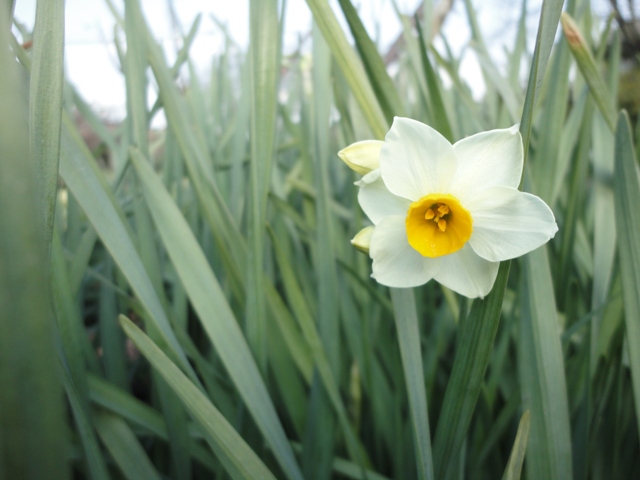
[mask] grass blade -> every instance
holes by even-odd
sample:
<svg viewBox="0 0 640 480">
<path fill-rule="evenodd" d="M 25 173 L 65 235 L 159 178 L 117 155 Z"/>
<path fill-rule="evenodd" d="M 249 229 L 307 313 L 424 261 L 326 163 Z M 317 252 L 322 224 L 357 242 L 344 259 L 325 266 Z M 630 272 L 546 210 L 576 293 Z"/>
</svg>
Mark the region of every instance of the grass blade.
<svg viewBox="0 0 640 480">
<path fill-rule="evenodd" d="M 52 304 L 56 320 L 58 333 L 66 363 L 64 367 L 68 369 L 86 416 L 88 410 L 88 389 L 86 383 L 85 357 L 84 352 L 91 349 L 82 320 L 69 284 L 68 275 L 57 228 L 52 238 L 51 259 L 52 264 L 51 271 L 52 289 L 51 287 Z"/>
<path fill-rule="evenodd" d="M 484 300 L 475 300 L 468 317 L 463 324 L 452 373 L 446 391 L 436 431 L 434 445 L 435 478 L 452 478 L 457 464 L 456 457 L 461 450 L 480 390 L 499 324 L 500 313 L 511 262 L 507 261 L 501 263 L 493 289 Z"/>
<path fill-rule="evenodd" d="M 623 111 L 618 117 L 615 146 L 614 195 L 616 226 L 625 313 L 625 321 L 627 345 L 629 356 L 635 405 L 635 411 L 640 413 L 640 225 L 640 218 L 637 213 L 637 209 L 640 204 L 640 181 L 628 115 Z M 636 412 L 636 419 L 640 433 L 640 415 Z"/>
<path fill-rule="evenodd" d="M 123 418 L 135 429 L 141 433 L 154 435 L 164 441 L 169 441 L 169 431 L 162 415 L 151 407 L 129 394 L 98 377 L 89 375 L 88 382 L 92 401 L 97 405 Z M 192 422 L 189 429 L 191 437 L 190 450 L 191 457 L 212 471 L 221 466 L 215 461 L 214 456 L 208 448 L 198 442 L 202 437 L 201 430 Z"/>
<path fill-rule="evenodd" d="M 94 423 L 101 440 L 127 480 L 158 480 L 162 478 L 153 465 L 144 449 L 127 423 L 120 417 L 105 410 L 96 412 L 94 416 Z"/>
<path fill-rule="evenodd" d="M 301 474 L 261 376 L 232 311 L 197 241 L 182 214 L 158 177 L 144 157 L 136 150 L 132 150 L 132 161 L 138 174 L 148 206 L 166 249 L 204 328 L 244 401 L 288 478 L 301 478 Z"/>
<path fill-rule="evenodd" d="M 277 0 L 252 0 L 250 7 L 250 63 L 252 104 L 251 119 L 251 142 L 250 179 L 251 185 L 249 203 L 249 245 L 247 262 L 246 291 L 246 326 L 247 338 L 261 371 L 266 375 L 267 367 L 267 330 L 265 308 L 266 304 L 263 278 L 264 272 L 264 242 L 268 192 L 271 179 L 271 167 L 274 151 L 274 143 L 276 119 L 276 104 L 279 52 L 279 30 L 277 6 Z"/>
<path fill-rule="evenodd" d="M 313 176 L 316 188 L 315 211 L 317 220 L 316 239 L 313 260 L 314 268 L 317 272 L 317 322 L 320 338 L 334 378 L 340 370 L 340 338 L 336 263 L 334 241 L 335 222 L 330 207 L 332 195 L 329 171 L 330 154 L 328 149 L 331 96 L 331 59 L 329 49 L 316 24 L 313 30 L 313 49 L 314 65 L 312 78 L 313 84 L 313 97 L 310 123 L 313 127 L 309 132 L 312 136 L 311 146 L 313 154 Z M 322 384 L 320 373 L 316 370 L 312 381 L 306 433 L 303 444 L 303 460 L 306 478 L 316 480 L 329 479 L 335 440 L 335 418 L 332 413 L 330 399 Z"/>
<path fill-rule="evenodd" d="M 519 480 L 521 475 L 522 466 L 524 461 L 530 426 L 530 413 L 527 409 L 523 414 L 519 423 L 518 429 L 508 464 L 503 477 L 503 480 Z"/>
<path fill-rule="evenodd" d="M 50 244 L 52 234 L 57 193 L 63 88 L 64 52 L 64 0 L 45 1 L 41 0 L 37 2 L 34 32 L 34 43 L 33 60 L 30 78 L 30 113 L 29 122 L 33 160 L 37 166 L 39 185 L 45 229 L 45 246 Z"/>
<path fill-rule="evenodd" d="M 337 383 L 325 351 L 318 331 L 297 279 L 293 271 L 292 266 L 286 254 L 285 247 L 277 237 L 272 236 L 276 258 L 282 275 L 287 299 L 298 322 L 314 361 L 317 370 L 338 417 L 345 436 L 350 456 L 356 461 L 365 456 L 360 453 L 361 449 L 353 432 L 347 416 L 347 411 L 341 398 Z M 368 460 L 364 457 L 362 463 L 369 464 Z"/>
<path fill-rule="evenodd" d="M 5 2 L 0 10 L 0 103 L 4 112 L 0 117 L 0 247 L 0 477 L 9 479 L 70 478 L 62 388 L 54 349 L 47 277 L 42 271 L 46 261 L 44 245 L 44 229 L 38 197 L 33 193 L 38 191 L 37 173 L 31 158 L 28 131 L 28 109 L 25 72 L 20 70 L 9 47 L 10 25 L 9 10 Z"/>
<path fill-rule="evenodd" d="M 420 340 L 420 335 L 413 291 L 409 289 L 391 289 L 391 293 L 394 307 L 396 325 L 406 385 L 408 392 L 414 439 L 414 446 L 417 465 L 418 479 L 434 479 L 429 423 Z"/>
<path fill-rule="evenodd" d="M 476 51 L 485 80 L 488 88 L 493 87 L 491 91 L 502 97 L 506 108 L 513 122 L 518 118 L 519 103 L 519 99 L 507 79 L 503 77 L 490 57 L 488 49 L 480 30 L 475 9 L 470 0 L 464 0 L 470 28 L 472 33 L 473 46 Z"/>
<path fill-rule="evenodd" d="M 403 106 L 397 89 L 387 72 L 386 67 L 374 43 L 369 36 L 355 8 L 350 0 L 339 0 L 340 6 L 348 24 L 369 79 L 376 96 L 385 115 L 387 123 L 391 124 L 394 116 L 405 116 Z"/>
<path fill-rule="evenodd" d="M 438 422 L 434 444 L 434 457 L 436 478 L 451 478 L 455 464 L 452 460 L 454 453 L 461 451 L 464 440 L 478 396 L 497 330 L 505 288 L 507 283 L 511 261 L 501 263 L 494 286 L 490 294 L 483 301 L 475 301 L 468 318 L 463 325 L 458 351 Z M 525 165 L 527 157 L 534 108 L 549 57 L 563 2 L 558 0 L 545 0 L 543 4 L 536 43 L 520 125 L 520 131 L 523 138 Z"/>
<path fill-rule="evenodd" d="M 419 37 L 419 46 L 421 63 L 423 68 L 430 99 L 430 103 L 432 110 L 433 125 L 441 134 L 451 142 L 454 140 L 452 129 L 442 96 L 441 85 L 435 71 L 427 54 L 427 41 L 423 34 L 422 29 L 420 26 L 420 22 L 416 17 L 416 26 Z"/>
<path fill-rule="evenodd" d="M 558 320 L 546 247 L 544 246 L 524 256 L 525 279 L 522 294 L 523 301 L 520 340 L 521 356 L 519 360 L 524 407 L 530 410 L 532 418 L 531 437 L 529 443 L 529 459 L 527 466 L 528 477 L 533 478 L 563 479 L 572 478 L 572 455 L 566 380 L 558 326 Z"/>
<path fill-rule="evenodd" d="M 561 41 L 556 49 L 549 68 L 549 85 L 553 85 L 543 102 L 541 114 L 541 124 L 546 126 L 539 131 L 541 153 L 536 157 L 539 161 L 534 167 L 532 173 L 538 187 L 538 194 L 546 203 L 551 204 L 554 183 L 546 180 L 555 177 L 558 172 L 558 161 L 557 157 L 563 132 L 562 126 L 566 121 L 567 104 L 566 100 L 569 90 L 569 70 L 571 65 L 569 48 L 566 41 Z M 575 0 L 569 0 L 567 4 L 567 11 L 572 13 L 575 9 Z"/>
<path fill-rule="evenodd" d="M 93 424 L 86 408 L 86 399 L 81 399 L 80 395 L 76 388 L 69 372 L 61 364 L 62 377 L 64 386 L 74 419 L 78 434 L 82 447 L 89 475 L 92 480 L 109 480 L 108 470 L 97 439 Z"/>
<path fill-rule="evenodd" d="M 616 115 L 613 100 L 605 83 L 599 72 L 599 70 L 588 46 L 573 19 L 568 13 L 564 12 L 561 18 L 563 31 L 571 51 L 583 76 L 587 83 L 597 105 L 611 130 L 616 131 Z"/>
<path fill-rule="evenodd" d="M 132 134 L 132 143 L 145 154 L 148 154 L 148 142 L 147 107 L 146 103 L 147 87 L 146 71 L 147 67 L 146 39 L 140 25 L 144 22 L 138 1 L 126 0 L 125 5 L 125 27 L 127 42 L 127 50 L 125 58 L 126 75 L 127 109 L 128 118 Z"/>
<path fill-rule="evenodd" d="M 531 129 L 533 118 L 533 109 L 536 104 L 549 59 L 564 1 L 562 0 L 544 0 L 542 7 L 536 41 L 536 45 L 530 71 L 520 126 L 520 131 L 523 137 L 523 141 L 525 158 L 525 164 L 527 159 Z"/>
<path fill-rule="evenodd" d="M 312 11 L 313 17 L 339 66 L 343 73 L 360 108 L 375 138 L 381 139 L 385 136 L 389 126 L 360 60 L 359 60 L 345 36 L 327 0 L 307 0 L 307 4 Z"/>
<path fill-rule="evenodd" d="M 63 117 L 63 152 L 60 163 L 60 173 L 65 182 L 80 204 L 107 249 L 127 279 L 129 283 L 148 313 L 150 319 L 155 325 L 167 346 L 182 367 L 193 379 L 197 378 L 178 342 L 172 330 L 161 303 L 146 272 L 129 234 L 123 214 L 119 209 L 111 191 L 86 146 L 75 130 L 66 113 Z"/>
<path fill-rule="evenodd" d="M 173 80 L 173 73 L 165 63 L 161 49 L 153 40 L 145 22 L 140 27 L 144 29 L 147 39 L 147 49 L 150 64 L 157 82 L 169 127 L 174 133 L 186 165 L 204 216 L 215 238 L 218 247 L 222 252 L 221 256 L 228 264 L 231 276 L 241 279 L 245 273 L 246 251 L 245 239 L 241 236 L 239 230 L 224 201 L 212 175 L 209 157 L 192 128 L 185 99 L 183 98 Z"/>
<path fill-rule="evenodd" d="M 217 409 L 213 406 L 200 390 L 189 381 L 186 377 L 138 327 L 125 317 L 121 315 L 120 322 L 127 335 L 136 345 L 151 364 L 161 375 L 182 401 L 191 415 L 201 427 L 205 438 L 232 477 L 238 479 L 257 478 L 276 479 Z"/>
</svg>

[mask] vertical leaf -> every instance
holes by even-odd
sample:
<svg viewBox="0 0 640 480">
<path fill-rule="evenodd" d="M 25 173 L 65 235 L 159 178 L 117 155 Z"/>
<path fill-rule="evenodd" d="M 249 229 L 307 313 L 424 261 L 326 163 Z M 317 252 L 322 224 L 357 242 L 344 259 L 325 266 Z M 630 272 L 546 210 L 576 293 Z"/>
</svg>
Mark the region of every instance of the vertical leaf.
<svg viewBox="0 0 640 480">
<path fill-rule="evenodd" d="M 127 335 L 136 345 L 151 364 L 163 377 L 183 402 L 192 416 L 198 422 L 206 440 L 232 477 L 236 479 L 261 478 L 268 479 L 275 478 L 224 417 L 209 401 L 199 389 L 189 381 L 186 377 L 138 327 L 122 315 L 119 320 Z"/>
<path fill-rule="evenodd" d="M 420 335 L 413 291 L 409 289 L 391 289 L 396 325 L 406 385 L 408 393 L 414 439 L 414 446 L 417 465 L 418 479 L 434 479 L 429 421 L 420 340 Z"/>
<path fill-rule="evenodd" d="M 452 460 L 455 453 L 461 450 L 480 389 L 497 330 L 505 288 L 507 283 L 511 261 L 502 262 L 492 292 L 483 300 L 474 302 L 468 318 L 463 324 L 458 350 L 437 427 L 434 445 L 434 458 L 436 478 L 451 478 L 455 465 Z M 549 57 L 563 2 L 559 0 L 545 0 L 542 7 L 536 43 L 520 125 L 520 129 L 523 139 L 525 160 L 526 164 L 533 114 L 533 110 Z"/>
<path fill-rule="evenodd" d="M 38 0 L 37 5 L 34 32 L 34 43 L 33 60 L 30 79 L 30 113 L 29 122 L 31 141 L 31 150 L 38 174 L 38 191 L 40 195 L 45 228 L 45 245 L 49 245 L 52 233 L 57 192 L 63 86 L 64 54 L 64 0 Z"/>
<path fill-rule="evenodd" d="M 147 107 L 146 102 L 147 89 L 146 70 L 147 64 L 146 39 L 144 35 L 144 31 L 141 27 L 143 20 L 141 9 L 137 1 L 133 0 L 126 0 L 125 5 L 125 29 L 127 41 L 127 50 L 125 58 L 126 73 L 125 77 L 126 85 L 128 118 L 132 132 L 133 144 L 137 146 L 144 154 L 148 153 Z"/>
<path fill-rule="evenodd" d="M 640 200 L 640 181 L 628 115 L 624 110 L 618 117 L 616 132 L 614 181 L 614 194 L 616 226 L 625 313 L 625 321 L 627 345 L 632 379 L 636 418 L 640 432 L 640 249 L 640 218 L 637 211 Z"/>
<path fill-rule="evenodd" d="M 508 464 L 503 477 L 503 480 L 519 480 L 521 475 L 522 466 L 524 461 L 530 427 L 530 411 L 525 411 L 520 420 L 516 436 Z"/>
<path fill-rule="evenodd" d="M 539 130 L 541 150 L 537 156 L 537 162 L 532 172 L 538 186 L 538 194 L 546 203 L 551 204 L 552 192 L 555 183 L 547 180 L 558 173 L 557 162 L 561 139 L 563 131 L 562 126 L 566 122 L 567 100 L 569 89 L 569 69 L 571 65 L 569 48 L 566 41 L 560 41 L 551 61 L 548 83 L 552 85 L 544 101 L 541 113 L 541 124 L 546 127 Z M 575 0 L 569 0 L 566 11 L 573 12 L 575 8 Z"/>
<path fill-rule="evenodd" d="M 387 72 L 386 67 L 374 43 L 369 36 L 355 8 L 350 0 L 339 0 L 340 5 L 348 24 L 369 79 L 376 96 L 385 115 L 387 123 L 392 123 L 394 115 L 404 116 L 402 103 L 396 87 Z"/>
<path fill-rule="evenodd" d="M 527 464 L 528 477 L 533 478 L 563 479 L 572 478 L 572 455 L 566 380 L 558 324 L 558 317 L 555 304 L 547 248 L 544 246 L 524 256 L 524 270 L 525 276 L 522 292 L 522 317 L 520 335 L 520 356 L 518 360 L 521 373 L 522 392 L 524 408 L 531 410 L 531 435 L 528 446 L 529 460 Z"/>
<path fill-rule="evenodd" d="M 0 9 L 0 104 L 4 113 L 0 116 L 0 278 L 0 478 L 10 479 L 71 478 L 67 459 L 67 443 L 61 384 L 54 352 L 47 276 L 42 274 L 45 263 L 44 230 L 39 202 L 37 173 L 31 160 L 28 132 L 28 108 L 26 97 L 24 72 L 19 69 L 9 48 L 10 22 L 5 2 Z"/>
<path fill-rule="evenodd" d="M 165 312 L 132 242 L 124 217 L 117 204 L 111 191 L 86 146 L 75 130 L 68 115 L 63 115 L 63 151 L 60 164 L 60 173 L 65 182 L 78 201 L 109 252 L 125 276 L 146 310 L 152 323 L 162 337 L 163 341 L 184 369 L 193 379 L 197 378 L 178 342 L 172 330 Z"/>
<path fill-rule="evenodd" d="M 266 304 L 263 277 L 264 272 L 265 226 L 268 188 L 270 184 L 276 120 L 276 100 L 277 96 L 279 31 L 277 4 L 277 0 L 252 0 L 250 6 L 250 66 L 252 105 L 251 118 L 251 144 L 250 177 L 251 185 L 249 203 L 249 241 L 246 283 L 246 318 L 247 338 L 262 372 L 266 374 L 267 362 L 267 336 L 265 308 Z"/>
<path fill-rule="evenodd" d="M 427 54 L 427 41 L 423 34 L 420 23 L 416 17 L 416 25 L 419 36 L 419 43 L 420 57 L 430 98 L 430 105 L 432 106 L 434 127 L 446 138 L 451 142 L 454 140 L 451 126 L 447 112 L 444 103 L 442 95 L 441 86 L 435 70 L 432 65 Z"/>
<path fill-rule="evenodd" d="M 609 127 L 613 132 L 616 128 L 616 117 L 614 104 L 613 100 L 603 79 L 601 76 L 592 54 L 580 31 L 572 18 L 568 13 L 564 12 L 561 18 L 563 31 L 571 51 L 595 101 Z"/>
<path fill-rule="evenodd" d="M 315 21 L 345 77 L 358 104 L 374 136 L 379 139 L 383 138 L 389 128 L 383 112 L 372 88 L 362 64 L 348 42 L 327 0 L 306 0 Z"/>
<path fill-rule="evenodd" d="M 317 222 L 314 264 L 318 280 L 317 287 L 318 309 L 317 321 L 320 338 L 334 377 L 340 372 L 339 354 L 340 346 L 336 259 L 335 261 L 334 233 L 335 226 L 330 206 L 332 196 L 329 172 L 329 118 L 331 101 L 330 78 L 331 70 L 330 53 L 327 45 L 316 25 L 313 27 L 313 96 L 311 124 L 313 128 L 313 167 L 316 190 L 315 210 Z M 333 415 L 329 398 L 324 388 L 317 369 L 312 381 L 310 407 L 308 413 L 307 430 L 304 440 L 303 460 L 306 478 L 319 479 L 328 479 L 330 475 L 334 444 L 335 419 Z"/>
<path fill-rule="evenodd" d="M 151 462 L 144 449 L 127 423 L 117 415 L 107 411 L 98 411 L 94 416 L 94 422 L 100 439 L 127 480 L 159 480 L 162 478 Z"/>
<path fill-rule="evenodd" d="M 146 159 L 136 150 L 131 150 L 132 160 L 144 191 L 144 195 L 158 231 L 181 281 L 210 339 L 246 405 L 288 478 L 297 479 L 302 477 L 268 392 L 235 317 L 213 272 L 200 246 L 179 209 Z"/>
<path fill-rule="evenodd" d="M 89 475 L 92 480 L 109 480 L 109 475 L 105 460 L 102 454 L 91 419 L 82 399 L 81 398 L 68 371 L 61 364 L 62 377 L 64 386 L 74 419 L 74 423 L 76 427 L 85 458 Z"/>
<path fill-rule="evenodd" d="M 507 261 L 501 263 L 493 289 L 485 299 L 475 301 L 467 319 L 463 322 L 452 373 L 446 391 L 435 435 L 434 448 L 435 478 L 453 478 L 457 463 L 457 457 L 462 448 L 480 390 L 499 324 L 500 314 L 511 262 Z"/>
</svg>

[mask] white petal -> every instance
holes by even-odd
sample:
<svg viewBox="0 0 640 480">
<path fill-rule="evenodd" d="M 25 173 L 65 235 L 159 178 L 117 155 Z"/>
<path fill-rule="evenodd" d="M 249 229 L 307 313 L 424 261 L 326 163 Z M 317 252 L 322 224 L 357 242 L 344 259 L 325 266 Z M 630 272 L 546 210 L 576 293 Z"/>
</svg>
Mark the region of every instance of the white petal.
<svg viewBox="0 0 640 480">
<path fill-rule="evenodd" d="M 521 192 L 514 188 L 504 187 L 492 187 L 483 191 L 473 199 L 472 203 L 468 207 L 473 219 L 473 232 L 469 242 L 477 254 L 490 261 L 500 261 L 517 257 L 535 249 L 547 242 L 554 236 L 558 229 L 551 209 L 537 196 L 527 193 Z"/>
<path fill-rule="evenodd" d="M 425 258 L 408 244 L 405 225 L 405 218 L 400 216 L 391 216 L 383 219 L 375 228 L 370 246 L 370 255 L 373 260 L 373 277 L 380 283 L 391 287 L 406 288 L 422 285 L 432 279 L 439 269 L 441 259 Z"/>
<path fill-rule="evenodd" d="M 469 298 L 484 297 L 489 293 L 495 281 L 498 272 L 499 262 L 491 262 L 484 259 L 477 255 L 468 243 L 460 250 L 452 254 L 441 257 L 442 261 L 440 272 L 433 278 L 440 283 L 454 291 Z"/>
<path fill-rule="evenodd" d="M 467 192 L 480 190 L 489 187 L 499 185 L 517 188 L 520 182 L 523 166 L 523 148 L 521 136 L 516 126 L 507 129 L 493 130 L 476 134 L 461 140 L 453 145 L 458 161 L 458 169 L 452 182 L 451 189 L 452 194 L 465 201 Z"/>
<path fill-rule="evenodd" d="M 360 181 L 355 184 L 361 187 L 358 194 L 358 200 L 362 209 L 373 223 L 378 224 L 385 217 L 391 215 L 397 215 L 406 217 L 411 201 L 392 194 L 386 187 L 381 176 L 380 170 L 374 170 L 361 179 Z"/>
<path fill-rule="evenodd" d="M 360 174 L 365 175 L 370 172 L 379 168 L 379 163 L 380 151 L 384 142 L 377 140 L 366 140 L 352 144 L 339 152 L 338 155 L 350 168 Z"/>
<path fill-rule="evenodd" d="M 380 165 L 384 181 L 388 189 L 394 194 L 414 201 L 430 193 L 447 193 L 457 164 L 452 145 L 441 135 L 437 131 L 426 125 L 411 119 L 396 117 L 390 130 L 387 134 L 380 155 Z"/>
</svg>

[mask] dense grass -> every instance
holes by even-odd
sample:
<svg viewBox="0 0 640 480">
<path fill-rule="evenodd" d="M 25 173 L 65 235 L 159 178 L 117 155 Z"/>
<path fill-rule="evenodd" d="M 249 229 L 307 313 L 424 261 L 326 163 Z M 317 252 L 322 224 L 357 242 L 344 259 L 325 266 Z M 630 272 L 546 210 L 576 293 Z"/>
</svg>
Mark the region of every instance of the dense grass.
<svg viewBox="0 0 640 480">
<path fill-rule="evenodd" d="M 487 92 L 479 101 L 459 74 L 460 58 L 432 45 L 429 1 L 416 27 L 404 16 L 404 46 L 389 69 L 349 0 L 340 0 L 333 11 L 325 0 L 307 0 L 315 19 L 310 48 L 282 58 L 282 1 L 250 1 L 251 44 L 247 53 L 232 47 L 213 59 L 209 84 L 196 77 L 188 52 L 200 25 L 197 17 L 174 64 L 168 64 L 150 32 L 137 0 L 112 6 L 120 62 L 127 88 L 127 117 L 111 132 L 63 77 L 64 1 L 39 1 L 34 32 L 11 36 L 6 8 L 0 12 L 0 106 L 0 478 L 177 478 L 389 478 L 640 479 L 640 237 L 637 112 L 631 118 L 616 105 L 621 66 L 621 36 L 613 20 L 594 18 L 588 1 L 569 0 L 562 16 L 563 33 L 556 39 L 563 1 L 543 1 L 534 51 L 527 51 L 524 1 L 518 34 L 503 68 L 491 58 L 470 0 L 464 1 Z M 426 122 L 452 141 L 485 130 L 520 124 L 527 159 L 522 189 L 536 193 L 551 206 L 561 230 L 547 246 L 501 265 L 492 293 L 483 300 L 468 300 L 434 282 L 412 290 L 386 289 L 370 278 L 371 261 L 348 241 L 369 222 L 357 203 L 356 175 L 339 160 L 336 152 L 356 141 L 384 137 L 395 114 Z M 89 151 L 73 120 L 79 112 L 102 140 L 99 152 Z M 344 14 L 356 45 L 350 45 L 337 17 Z M 149 126 L 163 111 L 167 128 L 153 132 Z M 149 83 L 159 90 L 154 105 L 145 101 Z M 189 79 L 187 88 L 178 88 L 177 75 Z"/>
</svg>

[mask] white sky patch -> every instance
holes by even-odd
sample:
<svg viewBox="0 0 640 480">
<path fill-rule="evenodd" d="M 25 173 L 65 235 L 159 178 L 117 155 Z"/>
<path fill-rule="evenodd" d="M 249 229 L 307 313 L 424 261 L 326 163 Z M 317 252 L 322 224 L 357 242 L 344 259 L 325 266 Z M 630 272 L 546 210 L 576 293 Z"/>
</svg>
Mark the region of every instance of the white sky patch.
<svg viewBox="0 0 640 480">
<path fill-rule="evenodd" d="M 118 67 L 119 60 L 113 43 L 115 19 L 104 0 L 66 0 L 66 69 L 67 77 L 89 104 L 104 116 L 113 120 L 121 119 L 125 113 L 125 92 L 124 79 Z M 249 41 L 249 0 L 180 0 L 174 2 L 181 32 L 186 34 L 198 14 L 202 14 L 201 25 L 190 51 L 192 60 L 203 84 L 207 85 L 213 57 L 225 50 L 225 34 L 215 20 L 225 26 L 233 41 L 240 50 L 246 51 Z M 477 17 L 491 56 L 504 73 L 506 59 L 505 50 L 513 47 L 521 3 L 508 0 L 474 1 Z M 446 20 L 443 31 L 455 56 L 465 52 L 460 64 L 460 74 L 470 85 L 478 99 L 484 90 L 480 66 L 475 55 L 468 46 L 471 36 L 463 0 L 455 0 L 453 9 Z M 384 53 L 401 33 L 401 25 L 390 0 L 353 0 L 371 37 Z M 176 34 L 167 1 L 141 0 L 144 15 L 156 39 L 161 42 L 170 61 L 174 58 L 182 43 L 180 36 Z M 304 47 L 310 51 L 310 36 L 312 17 L 305 0 L 286 0 L 284 54 L 291 53 L 298 48 L 301 38 L 305 40 Z M 21 0 L 16 3 L 15 17 L 31 29 L 35 16 L 35 0 Z M 530 0 L 528 8 L 528 48 L 532 48 L 535 37 L 541 0 Z M 396 0 L 401 13 L 413 15 L 421 0 Z M 329 0 L 347 36 L 351 38 L 336 0 Z M 123 0 L 112 0 L 121 14 L 124 10 Z M 435 46 L 441 52 L 445 52 L 441 40 L 437 40 Z M 596 4 L 606 4 L 606 0 L 598 0 Z"/>
</svg>

